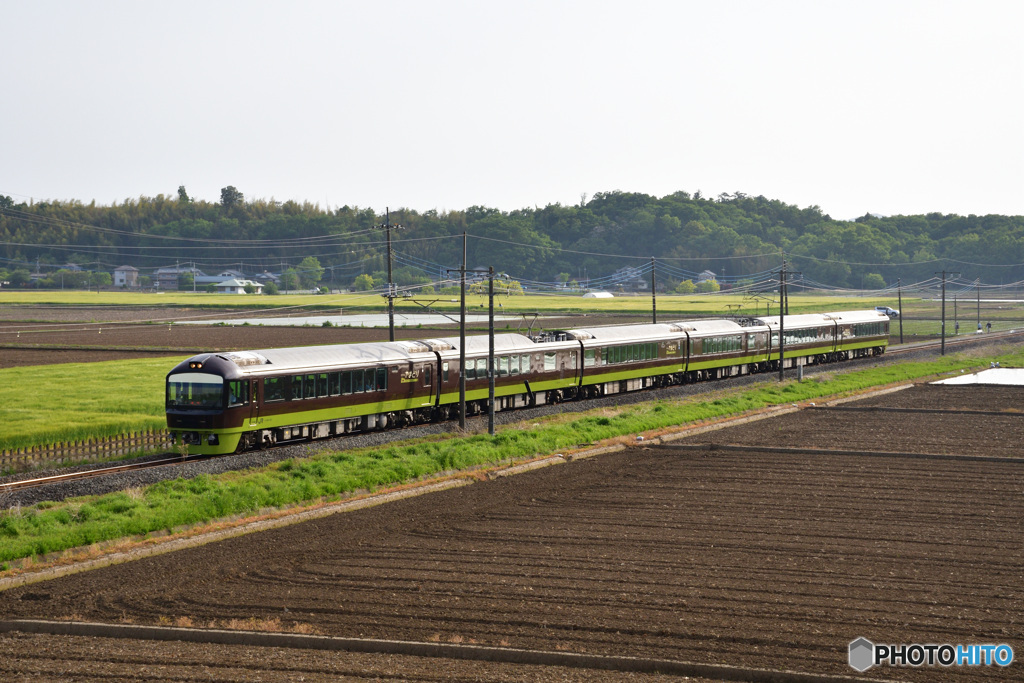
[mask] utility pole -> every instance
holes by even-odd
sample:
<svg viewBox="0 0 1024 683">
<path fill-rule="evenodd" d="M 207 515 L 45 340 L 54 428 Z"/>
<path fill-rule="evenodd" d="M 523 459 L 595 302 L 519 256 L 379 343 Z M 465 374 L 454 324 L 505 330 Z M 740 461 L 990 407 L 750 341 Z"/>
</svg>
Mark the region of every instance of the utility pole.
<svg viewBox="0 0 1024 683">
<path fill-rule="evenodd" d="M 655 260 L 652 256 L 651 261 L 651 276 L 652 298 L 652 312 L 653 318 L 652 322 L 656 324 L 657 322 L 656 293 L 656 267 Z"/>
<path fill-rule="evenodd" d="M 900 344 L 904 344 L 903 327 L 903 321 L 904 313 L 902 304 L 901 283 L 901 278 L 898 278 L 898 299 L 899 315 L 900 337 Z"/>
<path fill-rule="evenodd" d="M 465 371 L 466 355 L 465 351 L 466 337 L 466 280 L 467 258 L 467 236 L 464 230 L 463 237 L 463 257 L 460 272 L 460 289 L 461 293 L 460 314 L 460 365 L 459 388 L 459 423 L 460 429 L 466 429 L 466 375 Z"/>
<path fill-rule="evenodd" d="M 784 258 L 780 273 L 780 315 L 779 338 L 779 381 L 784 381 L 784 321 L 786 309 L 785 300 L 786 302 L 786 265 Z"/>
<path fill-rule="evenodd" d="M 466 279 L 467 247 L 467 236 L 465 230 L 463 234 L 462 266 L 458 270 L 460 277 L 461 302 L 460 306 L 459 381 L 459 426 L 463 431 L 466 427 L 466 378 L 465 374 L 466 356 L 465 350 L 466 342 Z M 449 274 L 455 269 L 448 269 Z"/>
<path fill-rule="evenodd" d="M 784 377 L 784 368 L 785 326 L 784 321 L 785 317 L 788 313 L 788 295 L 787 274 L 801 274 L 795 271 L 787 271 L 787 264 L 783 253 L 783 262 L 779 272 L 780 284 L 780 310 L 779 341 L 779 382 L 783 381 Z"/>
<path fill-rule="evenodd" d="M 488 367 L 489 389 L 488 431 L 491 436 L 495 436 L 495 377 L 494 356 L 495 348 L 494 325 L 494 269 L 491 265 L 488 270 L 489 284 L 489 344 Z"/>
<path fill-rule="evenodd" d="M 980 277 L 976 281 L 977 308 L 977 330 L 980 332 L 982 328 L 980 321 Z"/>
<path fill-rule="evenodd" d="M 388 290 L 386 296 L 388 303 L 389 331 L 389 341 L 395 342 L 394 311 L 395 287 L 393 283 L 392 269 L 393 253 L 392 249 L 391 228 L 400 229 L 404 226 L 390 224 L 389 207 L 386 207 L 386 219 L 385 223 L 374 227 L 386 230 L 387 250 L 387 262 Z"/>
<path fill-rule="evenodd" d="M 941 334 L 940 355 L 945 355 L 945 344 L 946 330 L 945 326 L 946 314 L 946 281 L 947 275 L 958 275 L 961 273 L 951 273 L 944 270 L 941 273 L 942 280 L 941 291 Z M 940 274 L 938 271 L 936 274 Z"/>
</svg>

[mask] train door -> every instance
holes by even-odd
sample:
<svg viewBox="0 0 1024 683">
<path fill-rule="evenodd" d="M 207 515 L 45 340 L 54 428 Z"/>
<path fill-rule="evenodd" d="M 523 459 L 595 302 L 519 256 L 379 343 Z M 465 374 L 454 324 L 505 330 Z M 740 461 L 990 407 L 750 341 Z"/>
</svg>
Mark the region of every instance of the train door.
<svg viewBox="0 0 1024 683">
<path fill-rule="evenodd" d="M 252 378 L 249 382 L 250 412 L 249 421 L 249 426 L 257 426 L 259 422 L 259 412 L 260 398 L 258 389 L 259 385 L 258 380 Z"/>
</svg>

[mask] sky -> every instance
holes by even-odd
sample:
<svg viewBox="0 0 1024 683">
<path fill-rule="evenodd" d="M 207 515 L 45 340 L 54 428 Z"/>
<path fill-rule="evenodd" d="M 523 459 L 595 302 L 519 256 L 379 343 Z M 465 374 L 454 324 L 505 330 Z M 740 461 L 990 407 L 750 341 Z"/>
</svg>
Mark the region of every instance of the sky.
<svg viewBox="0 0 1024 683">
<path fill-rule="evenodd" d="M 1024 2 L 915 0 L 839 2 L 676 0 L 409 1 L 389 0 L 179 0 L 173 3 L 101 0 L 0 0 L 4 31 L 0 44 L 0 193 L 18 201 L 77 200 L 107 205 L 143 196 L 174 195 L 181 184 L 193 198 L 219 202 L 221 188 L 234 185 L 247 199 L 310 202 L 331 210 L 340 206 L 447 211 L 482 206 L 505 210 L 579 203 L 599 192 L 638 192 L 660 197 L 677 191 L 761 195 L 801 207 L 816 206 L 837 220 L 876 214 L 1024 214 L 1024 40 Z"/>
</svg>

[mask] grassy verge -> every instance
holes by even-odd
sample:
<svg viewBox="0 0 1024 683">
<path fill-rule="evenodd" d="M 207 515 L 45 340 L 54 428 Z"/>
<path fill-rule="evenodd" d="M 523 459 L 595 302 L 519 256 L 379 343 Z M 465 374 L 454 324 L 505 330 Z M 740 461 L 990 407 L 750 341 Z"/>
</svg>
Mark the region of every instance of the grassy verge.
<svg viewBox="0 0 1024 683">
<path fill-rule="evenodd" d="M 574 448 L 581 443 L 667 429 L 687 423 L 784 403 L 793 403 L 981 365 L 997 359 L 1005 365 L 1024 364 L 1024 352 L 1019 351 L 999 357 L 951 356 L 939 360 L 820 375 L 803 382 L 770 382 L 744 390 L 725 388 L 715 396 L 653 401 L 625 408 L 603 408 L 580 414 L 563 415 L 504 428 L 493 438 L 486 435 L 431 437 L 381 448 L 322 453 L 298 460 L 289 460 L 258 470 L 170 481 L 131 491 L 0 511 L 0 568 L 9 569 L 12 560 L 64 551 L 68 549 L 207 523 L 228 517 L 250 515 L 266 509 L 337 499 L 356 492 L 376 489 L 479 466 L 503 463 Z"/>
<path fill-rule="evenodd" d="M 181 358 L 163 358 L 7 368 L 0 371 L 0 450 L 118 435 L 141 430 L 166 427 L 163 392 L 165 375 Z"/>
</svg>

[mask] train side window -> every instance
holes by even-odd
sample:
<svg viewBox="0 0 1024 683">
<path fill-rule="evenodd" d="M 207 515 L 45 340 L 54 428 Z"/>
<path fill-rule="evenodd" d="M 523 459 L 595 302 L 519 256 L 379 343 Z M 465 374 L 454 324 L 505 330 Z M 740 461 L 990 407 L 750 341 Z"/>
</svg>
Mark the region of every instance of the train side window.
<svg viewBox="0 0 1024 683">
<path fill-rule="evenodd" d="M 477 371 L 476 373 L 478 379 L 488 378 L 488 358 L 479 358 L 476 362 Z"/>
<path fill-rule="evenodd" d="M 509 356 L 509 375 L 516 375 L 520 374 L 520 356 L 516 355 Z"/>
<path fill-rule="evenodd" d="M 531 371 L 531 363 L 529 354 L 525 354 L 520 356 L 521 362 L 521 367 L 522 373 L 526 374 Z"/>
<path fill-rule="evenodd" d="M 227 382 L 228 394 L 228 406 L 244 405 L 249 403 L 248 396 L 249 385 L 247 380 L 234 380 Z"/>
<path fill-rule="evenodd" d="M 363 370 L 354 370 L 352 373 L 352 393 L 360 393 L 364 391 L 364 374 Z"/>
<path fill-rule="evenodd" d="M 352 371 L 345 371 L 341 373 L 341 387 L 340 387 L 342 395 L 352 394 Z"/>
<path fill-rule="evenodd" d="M 449 382 L 449 372 L 450 368 L 448 362 L 443 362 L 442 364 L 443 382 L 445 383 Z"/>
<path fill-rule="evenodd" d="M 577 355 L 575 351 L 570 352 L 570 366 L 573 370 L 577 369 Z"/>
<path fill-rule="evenodd" d="M 584 367 L 591 367 L 595 365 L 596 358 L 594 349 L 588 349 L 584 351 Z"/>
<path fill-rule="evenodd" d="M 328 373 L 322 373 L 317 376 L 317 397 L 325 397 L 329 395 L 328 386 Z"/>
<path fill-rule="evenodd" d="M 382 367 L 376 369 L 377 380 L 376 385 L 378 391 L 386 391 L 388 386 L 388 372 L 387 368 Z"/>
<path fill-rule="evenodd" d="M 498 363 L 498 376 L 504 377 L 509 375 L 509 360 L 507 356 L 502 356 L 497 359 Z"/>
<path fill-rule="evenodd" d="M 264 398 L 265 402 L 275 402 L 284 400 L 284 385 L 283 378 L 279 377 L 269 377 L 264 379 Z"/>
<path fill-rule="evenodd" d="M 285 400 L 291 401 L 294 400 L 301 399 L 302 395 L 302 375 L 296 375 L 286 379 L 286 383 Z"/>
<path fill-rule="evenodd" d="M 336 396 L 341 394 L 341 373 L 329 373 L 327 382 L 328 388 L 328 394 L 331 396 Z"/>
<path fill-rule="evenodd" d="M 423 365 L 423 382 L 424 386 L 428 386 L 432 384 L 431 369 L 431 365 Z"/>
<path fill-rule="evenodd" d="M 313 374 L 309 374 L 304 377 L 303 388 L 304 389 L 303 396 L 305 398 L 316 398 L 318 394 L 318 388 L 317 375 Z"/>
<path fill-rule="evenodd" d="M 552 352 L 544 353 L 544 371 L 553 371 L 557 370 L 556 354 Z"/>
<path fill-rule="evenodd" d="M 465 369 L 465 376 L 466 380 L 471 380 L 476 378 L 476 367 L 475 360 L 471 359 L 467 359 Z"/>
<path fill-rule="evenodd" d="M 375 369 L 364 369 L 364 391 L 368 392 L 372 392 L 376 390 L 376 373 Z"/>
</svg>

